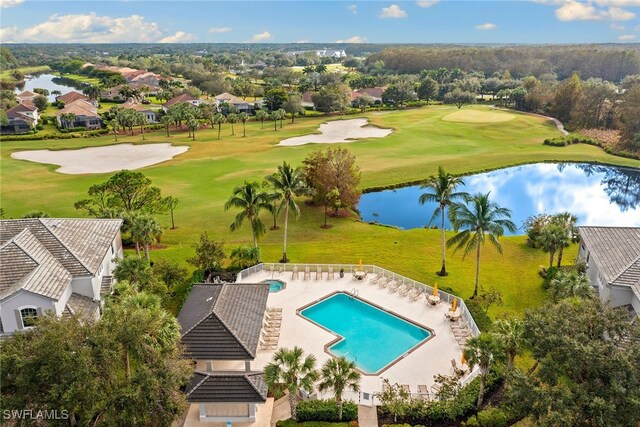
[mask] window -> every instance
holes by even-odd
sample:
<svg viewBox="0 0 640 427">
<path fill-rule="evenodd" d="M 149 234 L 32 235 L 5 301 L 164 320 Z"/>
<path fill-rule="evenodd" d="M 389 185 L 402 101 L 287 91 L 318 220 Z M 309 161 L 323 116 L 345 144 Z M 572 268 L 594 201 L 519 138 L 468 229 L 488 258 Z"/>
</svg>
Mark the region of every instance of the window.
<svg viewBox="0 0 640 427">
<path fill-rule="evenodd" d="M 22 319 L 23 327 L 30 327 L 34 325 L 36 316 L 37 318 L 37 310 L 34 308 L 24 308 L 20 310 L 21 317 Z"/>
</svg>

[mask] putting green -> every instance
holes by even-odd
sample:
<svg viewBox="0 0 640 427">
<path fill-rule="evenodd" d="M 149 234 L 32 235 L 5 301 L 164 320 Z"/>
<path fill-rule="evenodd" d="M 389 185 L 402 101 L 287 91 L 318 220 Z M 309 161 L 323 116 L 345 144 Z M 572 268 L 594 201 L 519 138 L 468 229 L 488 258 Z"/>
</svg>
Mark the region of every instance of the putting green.
<svg viewBox="0 0 640 427">
<path fill-rule="evenodd" d="M 442 120 L 452 122 L 484 123 L 494 123 L 510 121 L 516 117 L 512 114 L 507 113 L 500 111 L 483 111 L 466 109 L 464 110 L 459 110 L 443 117 Z"/>
</svg>

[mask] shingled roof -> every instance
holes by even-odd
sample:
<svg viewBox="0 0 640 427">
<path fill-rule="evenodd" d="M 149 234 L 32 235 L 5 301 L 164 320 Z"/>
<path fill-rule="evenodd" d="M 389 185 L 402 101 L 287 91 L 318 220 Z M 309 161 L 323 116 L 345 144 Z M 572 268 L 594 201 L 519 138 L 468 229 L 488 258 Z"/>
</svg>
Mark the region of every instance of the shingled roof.
<svg viewBox="0 0 640 427">
<path fill-rule="evenodd" d="M 588 247 L 590 255 L 598 266 L 598 270 L 608 284 L 622 286 L 630 286 L 635 293 L 640 297 L 640 228 L 634 227 L 590 227 L 579 227 L 580 237 Z"/>
<path fill-rule="evenodd" d="M 234 284 L 198 284 L 194 285 L 178 316 L 182 332 L 182 341 L 186 348 L 185 354 L 195 359 L 212 360 L 246 360 L 255 359 L 269 290 L 268 284 Z"/>
<path fill-rule="evenodd" d="M 189 385 L 186 390 L 187 400 L 193 403 L 254 403 L 265 402 L 267 398 L 267 385 L 264 379 L 262 372 L 228 372 L 221 371 L 213 372 L 208 372 L 196 371 L 193 376 Z"/>
<path fill-rule="evenodd" d="M 43 264 L 30 251 L 41 251 L 41 247 L 63 267 L 72 276 L 91 276 L 97 273 L 103 260 L 122 225 L 122 219 L 75 219 L 35 218 L 33 219 L 13 219 L 0 221 L 0 246 L 5 247 L 12 243 L 18 246 L 38 264 Z M 22 234 L 23 230 L 28 230 L 30 235 L 36 239 L 37 243 L 30 241 L 29 246 L 25 243 L 26 235 Z M 12 263 L 21 262 L 22 256 L 10 259 Z M 6 254 L 16 253 L 12 245 Z"/>
</svg>

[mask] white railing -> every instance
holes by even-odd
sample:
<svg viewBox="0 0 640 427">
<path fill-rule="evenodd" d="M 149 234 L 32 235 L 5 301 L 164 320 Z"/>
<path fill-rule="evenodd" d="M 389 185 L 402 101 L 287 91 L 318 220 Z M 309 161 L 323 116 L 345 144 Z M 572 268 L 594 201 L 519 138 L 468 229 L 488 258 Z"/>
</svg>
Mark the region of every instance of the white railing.
<svg viewBox="0 0 640 427">
<path fill-rule="evenodd" d="M 299 274 L 303 275 L 306 268 L 309 268 L 310 273 L 313 274 L 321 267 L 323 274 L 328 272 L 329 267 L 333 267 L 333 272 L 335 276 L 339 276 L 340 270 L 344 270 L 344 275 L 351 275 L 359 268 L 359 264 L 304 264 L 262 263 L 238 272 L 238 279 L 243 279 L 253 274 L 263 271 L 270 271 L 272 267 L 274 272 L 293 273 L 293 268 L 297 266 Z M 431 294 L 433 291 L 433 287 L 398 274 L 375 265 L 363 265 L 362 270 L 370 274 L 383 276 L 399 282 L 402 284 L 411 286 L 415 289 L 422 291 L 426 294 Z M 464 319 L 468 322 L 472 335 L 477 336 L 481 334 L 463 299 L 438 289 L 438 295 L 442 301 L 451 304 L 454 298 L 458 298 L 458 306 Z"/>
</svg>

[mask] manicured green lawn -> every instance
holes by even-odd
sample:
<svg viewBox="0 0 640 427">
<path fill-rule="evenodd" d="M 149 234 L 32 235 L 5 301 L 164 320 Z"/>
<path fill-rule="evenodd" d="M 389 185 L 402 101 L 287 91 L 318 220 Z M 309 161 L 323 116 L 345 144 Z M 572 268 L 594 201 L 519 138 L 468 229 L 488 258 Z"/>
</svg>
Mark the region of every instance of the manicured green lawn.
<svg viewBox="0 0 640 427">
<path fill-rule="evenodd" d="M 24 74 L 28 74 L 41 72 L 45 72 L 50 70 L 50 66 L 43 66 L 23 67 L 16 69 Z M 15 70 L 9 69 L 5 69 L 0 72 L 0 81 L 7 82 L 16 83 L 15 79 L 11 73 Z"/>
<path fill-rule="evenodd" d="M 453 173 L 467 173 L 529 162 L 548 161 L 589 161 L 640 167 L 640 161 L 611 156 L 596 147 L 580 144 L 559 148 L 542 145 L 543 138 L 560 135 L 554 125 L 543 119 L 513 112 L 515 119 L 502 123 L 463 123 L 442 121 L 443 116 L 455 111 L 455 107 L 438 106 L 406 111 L 374 112 L 363 114 L 376 126 L 395 128 L 395 132 L 386 138 L 363 140 L 343 145 L 354 153 L 362 170 L 361 188 L 390 185 L 420 180 L 436 172 L 440 164 Z M 176 212 L 177 230 L 166 230 L 161 239 L 166 249 L 153 251 L 153 258 L 171 258 L 182 262 L 193 254 L 193 245 L 202 231 L 225 242 L 229 248 L 250 242 L 250 230 L 246 227 L 234 234 L 228 230 L 236 211 L 225 212 L 223 206 L 233 187 L 245 180 L 261 180 L 285 160 L 298 166 L 309 152 L 326 147 L 314 144 L 297 147 L 274 146 L 282 139 L 312 132 L 326 119 L 314 117 L 285 123 L 284 129 L 274 132 L 272 123 L 247 123 L 247 138 L 242 138 L 242 125 L 236 124 L 236 136 L 230 137 L 230 125 L 223 125 L 223 139 L 218 142 L 212 129 L 198 131 L 193 143 L 184 132 L 167 138 L 163 132 L 148 133 L 146 143 L 167 142 L 190 145 L 190 151 L 171 161 L 141 170 L 166 194 L 178 197 L 182 201 Z M 328 230 L 321 229 L 322 209 L 302 205 L 302 218 L 290 222 L 288 256 L 293 262 L 336 263 L 356 263 L 360 258 L 365 263 L 375 264 L 427 283 L 451 287 L 463 297 L 468 297 L 473 289 L 474 265 L 472 257 L 463 261 L 460 254 L 448 254 L 448 268 L 451 274 L 445 278 L 438 278 L 434 273 L 440 266 L 439 231 L 423 229 L 403 231 L 387 227 L 366 224 L 354 219 L 329 219 L 334 226 Z M 12 151 L 41 148 L 63 149 L 112 144 L 113 136 L 87 139 L 25 142 L 3 142 L 0 148 L 1 160 L 2 205 L 8 217 L 16 217 L 29 210 L 42 209 L 55 216 L 79 216 L 72 203 L 84 197 L 89 186 L 105 180 L 109 175 L 66 175 L 55 173 L 55 166 L 9 159 Z M 545 297 L 537 271 L 547 260 L 546 254 L 526 247 L 523 236 L 503 238 L 504 256 L 490 248 L 482 249 L 481 285 L 495 287 L 503 293 L 504 303 L 496 312 L 521 312 L 527 307 L 540 305 Z M 281 254 L 282 230 L 268 233 L 262 241 L 263 261 L 277 261 Z M 119 142 L 142 143 L 140 136 L 120 136 Z M 572 248 L 564 259 L 569 263 L 577 249 Z M 169 215 L 160 218 L 163 224 L 170 225 Z M 486 107 L 464 107 L 470 109 L 486 111 Z M 266 224 L 272 220 L 266 213 L 263 217 Z"/>
<path fill-rule="evenodd" d="M 81 75 L 73 74 L 61 74 L 56 72 L 55 74 L 62 77 L 74 80 L 79 82 L 88 84 L 93 85 L 98 85 L 100 84 L 100 80 L 98 78 L 94 78 Z"/>
</svg>

